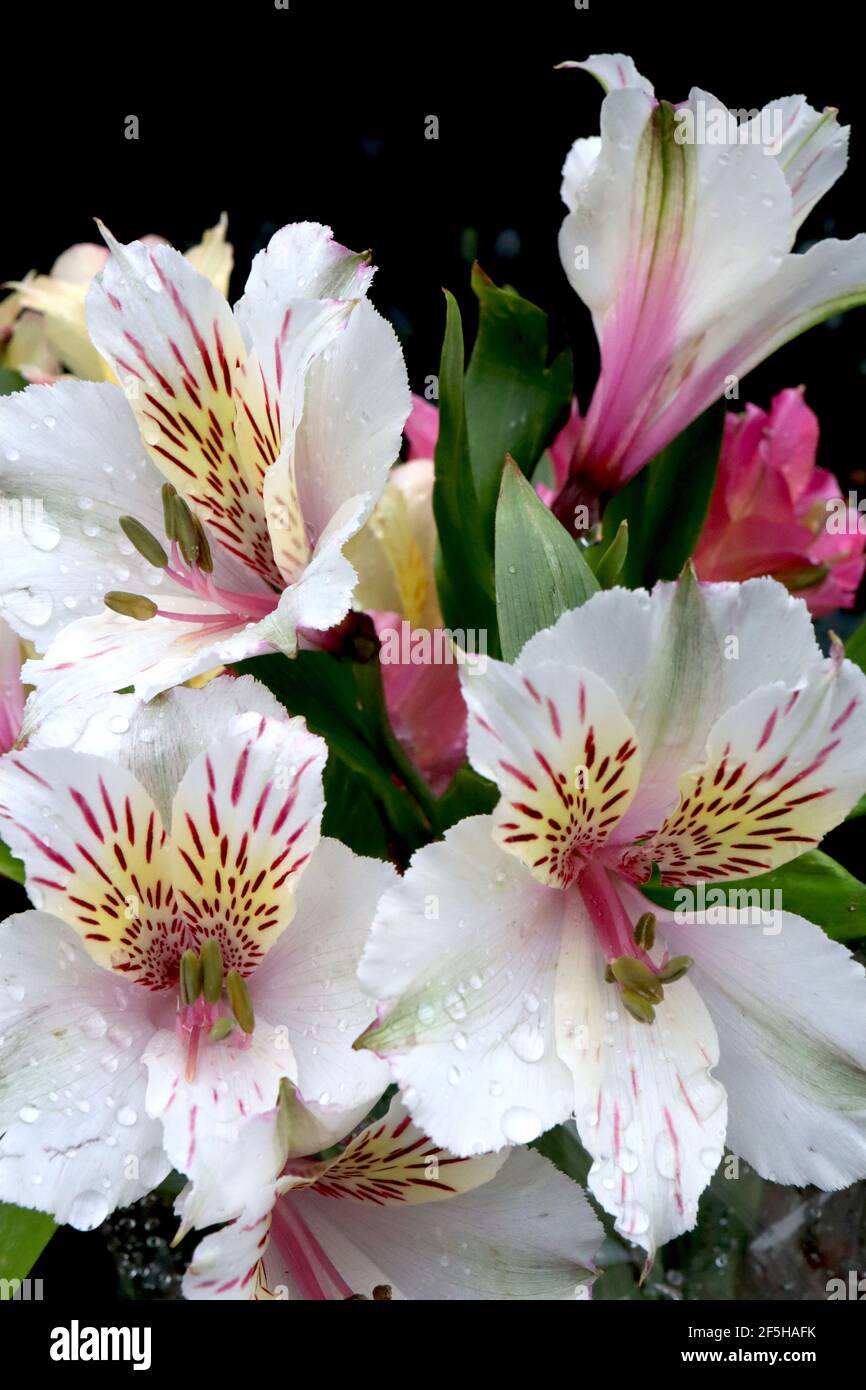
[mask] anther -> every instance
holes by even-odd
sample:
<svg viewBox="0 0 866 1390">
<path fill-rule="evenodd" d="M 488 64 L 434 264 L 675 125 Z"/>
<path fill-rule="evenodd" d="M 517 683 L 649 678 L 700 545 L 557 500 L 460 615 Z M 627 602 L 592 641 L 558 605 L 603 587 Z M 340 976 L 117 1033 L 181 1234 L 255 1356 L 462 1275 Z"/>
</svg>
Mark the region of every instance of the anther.
<svg viewBox="0 0 866 1390">
<path fill-rule="evenodd" d="M 217 1043 L 222 1041 L 229 1036 L 234 1029 L 234 1020 L 226 1016 L 221 1016 L 214 1024 L 210 1031 L 209 1036 L 211 1041 Z"/>
<path fill-rule="evenodd" d="M 103 601 L 106 607 L 124 616 L 131 617 L 139 621 L 146 621 L 155 616 L 158 610 L 156 603 L 144 596 L 120 591 L 109 591 L 103 595 Z"/>
<path fill-rule="evenodd" d="M 633 932 L 635 944 L 648 952 L 652 950 L 655 942 L 656 924 L 656 916 L 650 912 L 646 912 L 639 917 Z"/>
<path fill-rule="evenodd" d="M 131 543 L 142 557 L 153 566 L 160 569 L 165 569 L 168 564 L 168 556 L 158 540 L 151 533 L 146 527 L 131 516 L 121 516 L 119 520 L 120 527 Z"/>
<path fill-rule="evenodd" d="M 224 971 L 222 956 L 219 944 L 214 938 L 208 938 L 203 944 L 200 951 L 200 956 L 203 975 L 203 989 L 205 1000 L 209 1003 L 213 1004 L 219 1001 L 222 991 Z"/>
<path fill-rule="evenodd" d="M 242 1030 L 249 1035 L 253 1033 L 255 1024 L 253 1007 L 246 984 L 237 970 L 232 968 L 226 979 L 226 985 L 228 997 L 234 1016 Z"/>
<path fill-rule="evenodd" d="M 628 1012 L 636 1021 L 651 1024 L 655 1018 L 655 1011 L 652 1003 L 643 996 L 628 988 L 622 990 L 621 999 L 622 1003 Z"/>
<path fill-rule="evenodd" d="M 177 538 L 174 522 L 173 502 L 176 492 L 172 484 L 167 482 L 161 487 L 161 493 L 163 508 L 164 528 L 166 536 L 169 542 L 174 542 Z"/>
<path fill-rule="evenodd" d="M 179 971 L 179 991 L 182 1004 L 186 1006 L 194 1004 L 201 994 L 202 984 L 202 972 L 201 961 L 194 950 L 188 949 L 182 954 Z"/>
<path fill-rule="evenodd" d="M 671 958 L 658 972 L 658 978 L 665 984 L 669 984 L 684 977 L 694 963 L 693 959 L 684 955 Z"/>
<path fill-rule="evenodd" d="M 631 956 L 621 956 L 610 963 L 610 968 L 615 980 L 627 991 L 634 992 L 653 1004 L 660 1003 L 663 997 L 662 985 L 655 972 Z"/>
</svg>

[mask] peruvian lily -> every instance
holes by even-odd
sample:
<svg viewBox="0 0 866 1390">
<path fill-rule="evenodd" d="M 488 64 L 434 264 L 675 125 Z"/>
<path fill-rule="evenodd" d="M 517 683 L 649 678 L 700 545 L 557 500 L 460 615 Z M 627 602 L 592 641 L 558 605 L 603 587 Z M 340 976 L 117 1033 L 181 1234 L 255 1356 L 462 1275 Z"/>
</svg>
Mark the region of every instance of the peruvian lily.
<svg viewBox="0 0 866 1390">
<path fill-rule="evenodd" d="M 380 1002 L 380 1021 L 357 1043 L 387 1057 L 413 1118 L 437 1142 L 461 1154 L 529 1141 L 573 1112 L 581 1140 L 593 1158 L 589 1186 L 623 1234 L 649 1251 L 694 1224 L 699 1197 L 728 1144 L 767 1178 L 834 1189 L 866 1175 L 866 991 L 863 970 L 816 926 L 786 911 L 768 934 L 740 901 L 723 926 L 702 926 L 695 885 L 758 876 L 811 848 L 846 815 L 866 787 L 866 677 L 837 652 L 826 661 L 817 647 L 805 605 L 769 578 L 738 585 L 700 586 L 689 576 L 652 591 L 603 591 L 528 641 L 514 666 L 493 661 L 464 684 L 470 714 L 469 761 L 502 792 L 494 814 L 466 819 L 416 854 L 403 880 L 384 895 L 361 966 L 361 980 Z M 663 884 L 682 886 L 677 913 L 658 910 L 640 890 L 655 866 Z"/>
<path fill-rule="evenodd" d="M 378 1061 L 359 1066 L 350 1041 L 372 1012 L 356 981 L 357 963 L 377 898 L 394 875 L 387 865 L 357 857 L 338 842 L 320 838 L 326 746 L 251 679 L 223 677 L 201 690 L 177 689 L 145 706 L 129 695 L 92 703 L 78 746 L 104 746 L 107 756 L 53 746 L 28 747 L 0 761 L 0 817 L 5 841 L 24 862 L 33 910 L 14 916 L 0 925 L 0 1199 L 47 1211 L 59 1220 L 87 1230 L 156 1185 L 173 1166 L 191 1180 L 183 1199 L 184 1225 L 205 1225 L 237 1215 L 250 1195 L 279 1172 L 285 1152 L 308 1154 L 334 1142 L 360 1123 L 387 1083 L 387 1069 Z M 241 1166 L 233 1155 L 252 1117 L 261 1118 Z"/>
<path fill-rule="evenodd" d="M 620 487 L 729 387 L 782 344 L 822 320 L 866 299 L 866 237 L 821 241 L 803 254 L 791 254 L 799 225 L 846 167 L 848 130 L 838 126 L 834 109 L 818 114 L 800 95 L 769 103 L 752 121 L 742 124 L 715 97 L 697 88 L 677 107 L 655 100 L 652 87 L 624 55 L 599 55 L 574 65 L 595 74 L 607 92 L 601 110 L 601 136 L 576 141 L 563 168 L 562 197 L 569 210 L 560 232 L 560 255 L 570 283 L 592 314 L 601 354 L 600 374 L 573 457 L 571 476 L 554 510 L 570 527 L 577 503 L 591 504 Z"/>
<path fill-rule="evenodd" d="M 800 591 L 813 616 L 822 616 L 837 608 L 851 608 L 866 565 L 863 552 L 866 542 L 856 510 L 844 503 L 836 477 L 815 463 L 819 431 L 816 415 L 806 404 L 801 390 L 787 389 L 773 399 L 769 413 L 750 403 L 742 414 L 727 414 L 718 471 L 706 521 L 693 557 L 698 577 L 711 581 L 740 580 L 771 573 L 793 591 Z"/>
<path fill-rule="evenodd" d="M 101 381 L 114 379 L 110 368 L 99 354 L 88 333 L 85 312 L 86 295 L 93 279 L 104 269 L 109 253 L 106 247 L 90 243 L 78 243 L 60 254 L 48 275 L 33 275 L 10 285 L 15 293 L 0 308 L 17 315 L 10 324 L 10 339 L 4 354 L 4 364 L 18 368 L 29 382 L 48 382 L 66 372 L 82 379 Z M 224 213 L 216 226 L 205 231 L 201 242 L 186 252 L 186 259 L 215 285 L 223 296 L 227 295 L 233 260 L 232 245 L 226 241 L 227 218 Z M 150 246 L 165 244 L 162 238 L 149 236 L 142 238 L 142 244 Z"/>
<path fill-rule="evenodd" d="M 91 339 L 122 385 L 64 381 L 19 392 L 0 402 L 0 487 L 8 497 L 40 497 L 46 520 L 37 537 L 13 537 L 0 566 L 2 607 L 7 621 L 46 654 L 24 672 L 35 687 L 33 722 L 52 705 L 132 685 L 143 699 L 224 663 L 272 649 L 295 654 L 298 628 L 326 630 L 347 614 L 356 577 L 341 548 L 369 516 L 397 452 L 410 397 L 396 334 L 364 298 L 372 273 L 367 261 L 333 242 L 328 228 L 304 222 L 283 228 L 255 259 L 244 295 L 233 312 L 217 289 L 180 254 L 167 246 L 120 245 L 108 237 L 112 255 L 88 292 L 87 311 Z"/>
<path fill-rule="evenodd" d="M 473 1157 L 455 1156 L 429 1140 L 395 1098 L 387 1114 L 359 1133 L 338 1156 L 325 1162 L 292 1162 L 276 1183 L 264 1188 L 239 1219 L 201 1241 L 184 1279 L 184 1293 L 188 1299 L 415 1300 L 559 1300 L 589 1297 L 603 1232 L 580 1189 L 542 1156 L 525 1149 Z"/>
</svg>

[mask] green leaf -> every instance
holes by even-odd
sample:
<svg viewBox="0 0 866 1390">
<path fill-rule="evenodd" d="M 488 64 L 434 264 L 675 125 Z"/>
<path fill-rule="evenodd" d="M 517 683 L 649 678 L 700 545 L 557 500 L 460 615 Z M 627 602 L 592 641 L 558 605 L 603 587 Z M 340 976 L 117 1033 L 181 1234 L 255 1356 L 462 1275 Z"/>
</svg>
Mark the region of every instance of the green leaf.
<svg viewBox="0 0 866 1390">
<path fill-rule="evenodd" d="M 10 879 L 22 885 L 25 883 L 25 871 L 23 862 L 13 856 L 11 852 L 4 842 L 0 841 L 0 875 Z"/>
<path fill-rule="evenodd" d="M 0 1279 L 5 1281 L 22 1280 L 27 1276 L 56 1229 L 53 1219 L 43 1212 L 23 1209 L 12 1205 L 0 1203 Z M 6 1296 L 11 1296 L 11 1289 Z"/>
<path fill-rule="evenodd" d="M 353 770 L 331 749 L 323 778 L 325 798 L 325 809 L 322 824 L 322 834 L 338 839 L 359 855 L 384 859 L 390 857 L 387 828 L 380 805 L 364 778 Z"/>
<path fill-rule="evenodd" d="M 863 621 L 845 645 L 845 656 L 866 673 L 866 621 Z"/>
<path fill-rule="evenodd" d="M 512 662 L 527 640 L 538 631 L 553 624 L 563 611 L 578 607 L 600 587 L 583 557 L 579 546 L 539 498 L 514 461 L 509 459 L 503 475 L 496 517 L 496 591 L 498 619 L 503 658 Z"/>
<path fill-rule="evenodd" d="M 495 785 L 481 776 L 467 762 L 455 775 L 439 802 L 437 821 L 438 829 L 442 833 L 452 825 L 469 816 L 491 813 L 497 803 L 499 792 Z"/>
<path fill-rule="evenodd" d="M 305 651 L 290 659 L 278 654 L 257 657 L 235 665 L 238 672 L 251 674 L 271 691 L 290 713 L 303 716 L 311 730 L 325 738 L 331 751 L 366 784 L 391 829 L 409 853 L 429 838 L 430 822 L 426 807 L 418 806 L 414 785 L 410 796 L 395 783 L 395 775 L 405 783 L 414 775 L 406 766 L 389 728 L 378 662 L 357 663 L 328 653 Z"/>
<path fill-rule="evenodd" d="M 509 454 L 530 478 L 558 424 L 567 416 L 573 391 L 573 370 L 570 350 L 561 351 L 551 362 L 547 314 L 512 290 L 497 287 L 476 262 L 472 270 L 472 287 L 480 306 L 478 330 L 465 380 L 465 405 L 472 470 L 477 498 L 492 544 L 493 522 L 505 458 Z"/>
<path fill-rule="evenodd" d="M 855 805 L 845 818 L 847 820 L 854 819 L 866 815 L 866 795 L 864 795 Z"/>
<path fill-rule="evenodd" d="M 737 899 L 729 899 L 732 892 L 763 890 L 769 893 L 779 892 L 782 909 L 801 916 L 821 927 L 832 940 L 847 941 L 866 936 L 866 886 L 828 855 L 818 850 L 807 852 L 780 868 L 747 880 L 705 885 L 705 892 L 723 890 L 731 907 L 737 906 Z M 672 911 L 677 905 L 676 889 L 643 884 L 642 890 L 652 901 Z M 717 899 L 711 898 L 707 906 L 708 911 Z"/>
<path fill-rule="evenodd" d="M 16 370 L 4 367 L 0 367 L 0 396 L 8 395 L 25 388 L 28 384 L 25 378 L 19 373 Z"/>
<path fill-rule="evenodd" d="M 622 521 L 627 519 L 629 526 L 629 546 L 622 573 L 623 582 L 630 587 L 651 586 L 659 579 L 675 580 L 694 550 L 707 514 L 716 476 L 724 423 L 725 402 L 721 401 L 706 411 L 631 480 L 608 504 L 603 517 L 603 534 L 606 541 L 612 542 Z"/>
<path fill-rule="evenodd" d="M 584 552 L 584 558 L 596 577 L 601 588 L 606 589 L 614 587 L 620 580 L 628 552 L 628 522 L 623 520 L 609 544 L 603 542 L 588 547 Z"/>
<path fill-rule="evenodd" d="M 487 651 L 495 656 L 498 651 L 492 548 L 485 531 L 473 481 L 464 400 L 464 345 L 460 311 L 453 297 L 446 290 L 446 326 L 440 363 L 439 382 L 440 397 L 439 430 L 435 453 L 435 478 L 432 503 L 438 532 L 436 575 L 440 604 L 447 626 L 453 629 L 473 628 L 486 633 Z"/>
</svg>

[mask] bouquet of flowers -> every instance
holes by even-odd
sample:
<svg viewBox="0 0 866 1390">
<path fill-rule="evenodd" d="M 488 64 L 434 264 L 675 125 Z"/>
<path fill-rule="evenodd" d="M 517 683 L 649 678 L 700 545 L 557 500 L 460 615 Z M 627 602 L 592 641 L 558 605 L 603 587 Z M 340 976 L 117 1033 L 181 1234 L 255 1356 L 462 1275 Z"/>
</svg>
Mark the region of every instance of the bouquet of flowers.
<svg viewBox="0 0 866 1390">
<path fill-rule="evenodd" d="M 759 1179 L 832 1191 L 866 1178 L 866 980 L 848 944 L 866 935 L 866 889 L 819 848 L 829 830 L 866 810 L 866 633 L 843 642 L 813 619 L 853 606 L 866 561 L 858 505 L 816 461 L 818 422 L 799 387 L 760 405 L 741 400 L 741 379 L 791 337 L 866 300 L 866 234 L 794 250 L 799 225 L 846 167 L 848 130 L 797 95 L 740 118 L 699 88 L 677 106 L 659 98 L 630 58 L 614 53 L 574 64 L 603 86 L 599 134 L 576 139 L 562 170 L 561 268 L 593 320 L 601 366 L 590 401 L 575 401 L 570 350 L 552 351 L 545 312 L 473 267 L 479 324 L 467 365 L 460 311 L 449 294 L 439 376 L 413 397 L 397 333 L 375 307 L 374 265 L 315 221 L 285 225 L 253 260 L 241 299 L 227 302 L 232 256 L 225 218 L 184 255 L 157 236 L 71 247 L 47 276 L 29 275 L 0 304 L 2 870 L 33 904 L 0 924 L 0 1215 L 11 1275 L 22 1278 L 57 1223 L 87 1231 L 154 1192 L 173 1202 L 186 1299 L 585 1299 L 625 1266 L 637 1297 L 664 1246 L 696 1227 L 704 1193 L 741 1159 Z"/>
</svg>

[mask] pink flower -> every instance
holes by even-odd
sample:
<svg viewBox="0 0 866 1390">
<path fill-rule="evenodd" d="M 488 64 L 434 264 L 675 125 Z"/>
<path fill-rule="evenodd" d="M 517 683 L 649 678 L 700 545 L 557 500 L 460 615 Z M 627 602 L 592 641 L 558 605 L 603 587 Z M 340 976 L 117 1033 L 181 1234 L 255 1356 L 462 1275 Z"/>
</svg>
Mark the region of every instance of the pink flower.
<svg viewBox="0 0 866 1390">
<path fill-rule="evenodd" d="M 815 465 L 819 429 L 816 415 L 805 403 L 801 390 L 785 389 L 773 399 L 769 413 L 750 403 L 742 414 L 727 414 L 719 470 L 708 516 L 693 559 L 700 579 L 707 581 L 745 580 L 768 573 L 794 591 L 801 593 L 814 617 L 840 607 L 851 608 L 866 565 L 863 552 L 866 538 L 858 529 L 858 514 L 845 506 L 836 477 Z"/>
<path fill-rule="evenodd" d="M 6 623 L 0 620 L 0 753 L 6 753 L 13 748 L 21 728 L 24 703 L 24 692 L 21 680 L 21 649 L 18 637 Z"/>
<path fill-rule="evenodd" d="M 419 459 L 433 459 L 438 433 L 439 424 L 438 409 L 416 393 L 412 393 L 412 411 L 403 429 L 409 442 L 408 460 Z"/>
</svg>

